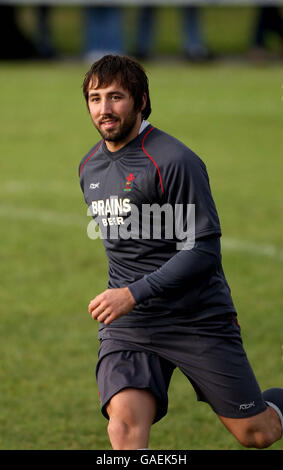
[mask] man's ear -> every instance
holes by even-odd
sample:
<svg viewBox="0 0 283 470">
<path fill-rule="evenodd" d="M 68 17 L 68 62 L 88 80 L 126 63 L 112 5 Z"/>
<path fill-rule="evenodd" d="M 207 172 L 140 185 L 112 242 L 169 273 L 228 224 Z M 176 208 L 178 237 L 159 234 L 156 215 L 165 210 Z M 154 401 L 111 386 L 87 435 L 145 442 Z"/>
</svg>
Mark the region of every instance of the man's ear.
<svg viewBox="0 0 283 470">
<path fill-rule="evenodd" d="M 146 93 L 144 93 L 143 98 L 141 110 L 142 112 L 145 108 L 147 103 L 147 97 Z"/>
</svg>

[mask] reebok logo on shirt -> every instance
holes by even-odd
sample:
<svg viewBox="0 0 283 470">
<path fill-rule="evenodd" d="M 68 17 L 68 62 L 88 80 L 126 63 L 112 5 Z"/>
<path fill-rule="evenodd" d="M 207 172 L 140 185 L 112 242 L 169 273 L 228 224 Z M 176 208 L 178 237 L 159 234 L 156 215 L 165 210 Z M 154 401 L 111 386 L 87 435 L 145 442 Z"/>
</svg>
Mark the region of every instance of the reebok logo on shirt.
<svg viewBox="0 0 283 470">
<path fill-rule="evenodd" d="M 96 182 L 98 183 L 91 183 L 89 187 L 91 188 L 89 189 L 98 189 L 100 184 L 100 182 Z"/>
</svg>

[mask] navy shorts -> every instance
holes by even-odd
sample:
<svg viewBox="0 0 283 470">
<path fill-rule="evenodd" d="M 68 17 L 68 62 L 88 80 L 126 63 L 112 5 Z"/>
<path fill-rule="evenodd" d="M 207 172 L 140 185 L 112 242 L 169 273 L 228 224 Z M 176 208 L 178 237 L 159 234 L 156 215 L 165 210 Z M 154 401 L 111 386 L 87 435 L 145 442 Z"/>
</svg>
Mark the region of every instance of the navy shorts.
<svg viewBox="0 0 283 470">
<path fill-rule="evenodd" d="M 255 415 L 265 410 L 266 406 L 259 387 L 243 347 L 239 326 L 230 313 L 187 325 L 172 325 L 157 327 L 141 327 L 135 328 L 107 327 L 99 332 L 100 346 L 96 374 L 101 403 L 101 409 L 104 416 L 108 418 L 106 408 L 107 404 L 112 397 L 124 388 L 150 389 L 157 399 L 157 414 L 154 422 L 160 420 L 167 413 L 168 403 L 168 389 L 173 371 L 176 367 L 180 369 L 188 379 L 196 392 L 197 399 L 208 403 L 217 415 L 232 418 L 243 418 Z"/>
</svg>

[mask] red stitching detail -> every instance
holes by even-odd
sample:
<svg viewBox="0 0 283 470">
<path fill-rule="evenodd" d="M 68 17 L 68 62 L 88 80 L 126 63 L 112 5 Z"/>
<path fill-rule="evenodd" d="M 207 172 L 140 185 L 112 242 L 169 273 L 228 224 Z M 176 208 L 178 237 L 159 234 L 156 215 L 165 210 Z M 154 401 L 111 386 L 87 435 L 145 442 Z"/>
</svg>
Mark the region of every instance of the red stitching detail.
<svg viewBox="0 0 283 470">
<path fill-rule="evenodd" d="M 80 169 L 79 175 L 80 175 L 82 170 L 86 164 L 90 159 L 97 151 L 101 145 L 103 141 L 103 139 L 94 151 L 87 159 L 83 164 Z"/>
<path fill-rule="evenodd" d="M 145 135 L 142 141 L 142 149 L 144 153 L 148 156 L 155 166 L 158 172 L 159 177 L 160 181 L 162 194 L 164 194 L 164 188 L 161 176 L 160 171 L 158 166 L 154 160 L 146 151 L 144 147 L 144 142 L 146 138 L 151 131 L 155 129 L 155 127 L 152 127 Z"/>
</svg>

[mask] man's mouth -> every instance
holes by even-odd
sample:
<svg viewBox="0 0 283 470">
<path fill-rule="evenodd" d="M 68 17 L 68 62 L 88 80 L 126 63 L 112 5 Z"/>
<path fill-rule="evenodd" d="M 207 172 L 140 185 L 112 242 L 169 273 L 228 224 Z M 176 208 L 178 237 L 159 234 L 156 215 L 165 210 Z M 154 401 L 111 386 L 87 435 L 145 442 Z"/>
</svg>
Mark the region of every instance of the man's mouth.
<svg viewBox="0 0 283 470">
<path fill-rule="evenodd" d="M 114 128 L 117 124 L 118 123 L 118 119 L 113 118 L 109 119 L 111 118 L 102 120 L 100 125 L 104 127 L 106 129 L 110 129 Z"/>
</svg>

